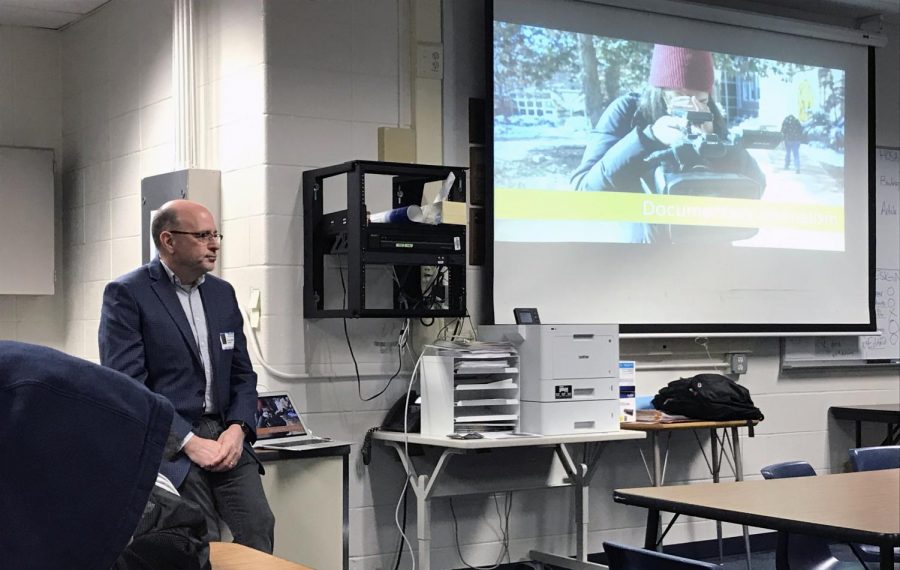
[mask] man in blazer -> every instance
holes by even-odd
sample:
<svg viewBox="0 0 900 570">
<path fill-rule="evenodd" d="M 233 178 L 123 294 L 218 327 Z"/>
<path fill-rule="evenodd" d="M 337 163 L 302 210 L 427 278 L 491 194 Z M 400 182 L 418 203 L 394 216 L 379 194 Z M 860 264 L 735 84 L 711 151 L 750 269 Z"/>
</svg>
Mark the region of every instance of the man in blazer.
<svg viewBox="0 0 900 570">
<path fill-rule="evenodd" d="M 153 391 L 167 397 L 176 410 L 172 431 L 181 439 L 181 450 L 170 461 L 164 461 L 160 469 L 176 486 L 184 497 L 198 504 L 206 516 L 210 540 L 219 540 L 218 517 L 225 521 L 238 543 L 272 553 L 274 518 L 263 491 L 260 476 L 262 468 L 250 446 L 255 438 L 256 382 L 242 330 L 243 321 L 232 285 L 209 274 L 217 259 L 221 239 L 210 211 L 198 203 L 179 199 L 162 205 L 150 227 L 159 255 L 148 264 L 110 282 L 104 291 L 99 337 L 101 363 L 146 384 Z"/>
</svg>

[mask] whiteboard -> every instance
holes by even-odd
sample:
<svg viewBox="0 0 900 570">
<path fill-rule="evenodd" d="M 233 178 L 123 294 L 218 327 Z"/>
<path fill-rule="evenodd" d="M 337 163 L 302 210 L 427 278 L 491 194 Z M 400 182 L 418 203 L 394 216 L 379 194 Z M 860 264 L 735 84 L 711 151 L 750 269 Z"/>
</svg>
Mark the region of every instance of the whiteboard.
<svg viewBox="0 0 900 570">
<path fill-rule="evenodd" d="M 782 368 L 825 366 L 858 365 L 900 361 L 900 149 L 881 147 L 876 149 L 876 179 L 875 198 L 876 238 L 875 267 L 875 302 L 876 324 L 881 336 L 849 337 L 802 337 L 785 339 L 782 364 Z"/>
<path fill-rule="evenodd" d="M 54 154 L 52 149 L 13 147 L 0 147 L 0 244 L 0 267 L 5 268 L 0 278 L 0 294 L 51 295 L 55 290 L 54 267 Z"/>
</svg>

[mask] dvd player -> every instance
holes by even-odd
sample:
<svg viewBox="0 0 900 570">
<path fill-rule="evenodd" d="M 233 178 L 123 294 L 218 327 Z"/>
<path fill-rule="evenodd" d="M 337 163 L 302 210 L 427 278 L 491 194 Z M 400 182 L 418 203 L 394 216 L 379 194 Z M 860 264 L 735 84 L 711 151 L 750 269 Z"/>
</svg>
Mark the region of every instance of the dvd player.
<svg viewBox="0 0 900 570">
<path fill-rule="evenodd" d="M 405 230 L 398 232 L 370 231 L 368 237 L 368 251 L 394 252 L 409 251 L 422 252 L 445 253 L 462 252 L 464 243 L 463 234 L 461 228 L 447 231 L 430 231 L 426 232 Z"/>
</svg>

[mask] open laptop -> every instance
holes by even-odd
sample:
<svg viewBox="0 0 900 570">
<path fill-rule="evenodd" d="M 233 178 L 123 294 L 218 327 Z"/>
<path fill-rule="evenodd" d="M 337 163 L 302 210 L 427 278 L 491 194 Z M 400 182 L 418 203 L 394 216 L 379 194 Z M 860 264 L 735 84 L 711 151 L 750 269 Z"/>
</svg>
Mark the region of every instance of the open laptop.
<svg viewBox="0 0 900 570">
<path fill-rule="evenodd" d="M 290 396 L 287 392 L 268 392 L 259 394 L 256 413 L 256 423 L 257 441 L 253 444 L 254 448 L 297 449 L 306 447 L 312 444 L 330 442 L 331 439 L 316 436 L 307 428 L 292 402 Z"/>
</svg>

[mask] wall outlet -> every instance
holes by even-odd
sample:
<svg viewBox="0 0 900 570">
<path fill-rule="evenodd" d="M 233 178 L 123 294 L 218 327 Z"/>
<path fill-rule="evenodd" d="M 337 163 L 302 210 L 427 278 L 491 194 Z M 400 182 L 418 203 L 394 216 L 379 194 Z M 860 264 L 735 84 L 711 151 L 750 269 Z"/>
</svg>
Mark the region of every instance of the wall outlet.
<svg viewBox="0 0 900 570">
<path fill-rule="evenodd" d="M 417 54 L 416 71 L 417 77 L 431 79 L 443 79 L 443 47 L 441 43 L 423 42 L 417 43 Z"/>
<path fill-rule="evenodd" d="M 748 355 L 744 353 L 734 353 L 730 355 L 731 374 L 743 374 L 747 373 L 748 367 Z"/>
</svg>

